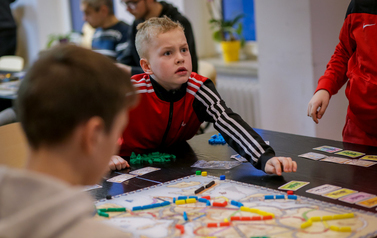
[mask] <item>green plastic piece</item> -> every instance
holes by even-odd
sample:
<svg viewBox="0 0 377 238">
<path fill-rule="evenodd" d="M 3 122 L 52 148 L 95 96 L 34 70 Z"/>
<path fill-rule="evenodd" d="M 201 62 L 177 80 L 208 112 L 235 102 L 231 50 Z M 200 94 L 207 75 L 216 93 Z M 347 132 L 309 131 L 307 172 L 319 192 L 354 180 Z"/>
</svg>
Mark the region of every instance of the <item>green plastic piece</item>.
<svg viewBox="0 0 377 238">
<path fill-rule="evenodd" d="M 130 164 L 149 164 L 151 165 L 155 163 L 168 163 L 172 161 L 175 161 L 176 157 L 175 155 L 171 154 L 157 152 L 153 152 L 149 154 L 138 154 L 136 155 L 133 151 L 130 157 Z"/>
<path fill-rule="evenodd" d="M 201 171 L 197 170 L 199 171 L 196 171 L 196 175 L 201 175 Z"/>
<path fill-rule="evenodd" d="M 100 216 L 106 217 L 110 217 L 108 216 L 110 215 L 104 212 L 99 211 L 96 213 Z"/>
</svg>

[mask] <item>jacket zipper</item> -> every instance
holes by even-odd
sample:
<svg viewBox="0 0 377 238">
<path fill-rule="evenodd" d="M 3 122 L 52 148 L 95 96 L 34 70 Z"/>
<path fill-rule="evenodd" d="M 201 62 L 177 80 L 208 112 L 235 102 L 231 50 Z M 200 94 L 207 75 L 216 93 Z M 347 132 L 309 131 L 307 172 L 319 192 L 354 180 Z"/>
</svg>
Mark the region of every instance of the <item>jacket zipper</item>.
<svg viewBox="0 0 377 238">
<path fill-rule="evenodd" d="M 160 147 L 163 147 L 165 141 L 169 132 L 171 125 L 173 114 L 174 102 L 170 102 L 169 117 L 168 124 L 164 134 L 161 142 Z"/>
</svg>

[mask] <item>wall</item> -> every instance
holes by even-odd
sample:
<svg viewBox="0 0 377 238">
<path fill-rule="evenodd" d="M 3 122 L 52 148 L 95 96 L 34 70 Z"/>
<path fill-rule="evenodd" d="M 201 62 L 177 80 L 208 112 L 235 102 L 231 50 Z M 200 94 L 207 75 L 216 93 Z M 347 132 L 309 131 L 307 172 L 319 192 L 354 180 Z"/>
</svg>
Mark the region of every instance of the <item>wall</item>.
<svg viewBox="0 0 377 238">
<path fill-rule="evenodd" d="M 255 4 L 259 54 L 259 80 L 260 84 L 262 128 L 272 130 L 304 135 L 323 137 L 332 139 L 341 140 L 341 128 L 344 121 L 346 100 L 342 95 L 337 99 L 333 98 L 324 119 L 321 120 L 318 126 L 307 116 L 307 105 L 314 92 L 318 79 L 323 73 L 337 42 L 338 35 L 343 22 L 348 2 L 343 0 L 256 0 Z"/>
</svg>

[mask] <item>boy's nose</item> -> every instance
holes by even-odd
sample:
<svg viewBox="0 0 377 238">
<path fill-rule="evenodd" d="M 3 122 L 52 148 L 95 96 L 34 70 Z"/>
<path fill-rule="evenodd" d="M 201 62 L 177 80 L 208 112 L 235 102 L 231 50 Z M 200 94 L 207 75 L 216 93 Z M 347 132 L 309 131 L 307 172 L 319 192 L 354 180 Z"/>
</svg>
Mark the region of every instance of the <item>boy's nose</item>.
<svg viewBox="0 0 377 238">
<path fill-rule="evenodd" d="M 183 56 L 179 54 L 179 55 L 176 60 L 176 63 L 179 64 L 184 63 L 184 57 L 181 57 Z"/>
</svg>

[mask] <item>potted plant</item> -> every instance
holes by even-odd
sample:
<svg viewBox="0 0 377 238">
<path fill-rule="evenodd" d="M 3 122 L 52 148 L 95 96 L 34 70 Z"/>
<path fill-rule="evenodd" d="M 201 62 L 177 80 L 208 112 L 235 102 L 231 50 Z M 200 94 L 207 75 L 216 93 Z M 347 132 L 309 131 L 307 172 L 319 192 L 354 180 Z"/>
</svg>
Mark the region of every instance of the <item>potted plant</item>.
<svg viewBox="0 0 377 238">
<path fill-rule="evenodd" d="M 243 27 L 241 22 L 239 22 L 244 16 L 243 14 L 239 14 L 230 20 L 224 20 L 221 11 L 222 0 L 207 0 L 207 5 L 211 18 L 209 22 L 213 31 L 213 38 L 216 42 L 220 42 L 222 50 L 224 61 L 227 62 L 238 61 L 240 48 L 243 46 L 245 41 L 242 35 Z"/>
</svg>

